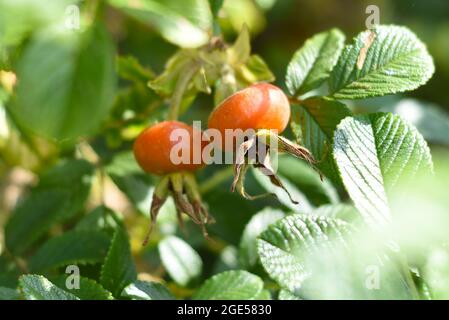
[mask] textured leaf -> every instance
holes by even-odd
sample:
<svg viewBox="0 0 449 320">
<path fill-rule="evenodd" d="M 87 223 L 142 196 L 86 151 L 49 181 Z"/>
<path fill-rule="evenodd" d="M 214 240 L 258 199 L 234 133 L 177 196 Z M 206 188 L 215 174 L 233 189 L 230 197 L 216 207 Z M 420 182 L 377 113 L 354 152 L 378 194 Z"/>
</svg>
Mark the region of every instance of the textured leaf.
<svg viewBox="0 0 449 320">
<path fill-rule="evenodd" d="M 119 224 L 119 219 L 116 215 L 116 213 L 112 211 L 108 208 L 104 206 L 98 206 L 90 212 L 86 214 L 83 218 L 79 220 L 74 229 L 74 230 L 79 231 L 88 231 L 93 232 L 104 231 L 111 235 L 115 231 Z"/>
<path fill-rule="evenodd" d="M 345 243 L 344 235 L 348 235 L 351 229 L 349 225 L 343 221 L 326 217 L 322 217 L 301 215 L 291 215 L 273 224 L 264 232 L 261 235 L 257 242 L 257 248 L 261 263 L 271 278 L 272 278 L 282 287 L 287 289 L 292 292 L 297 292 L 303 283 L 307 278 L 311 274 L 312 270 L 308 270 L 305 259 L 307 254 L 315 253 L 321 250 L 337 243 Z"/>
<path fill-rule="evenodd" d="M 163 264 L 171 278 L 178 284 L 182 286 L 187 286 L 197 279 L 201 274 L 203 265 L 200 257 L 196 251 L 187 243 L 183 240 L 174 236 L 168 236 L 159 243 L 158 247 L 160 256 Z"/>
<path fill-rule="evenodd" d="M 345 47 L 330 77 L 330 87 L 332 95 L 338 99 L 357 99 L 384 95 L 413 90 L 427 82 L 435 71 L 433 61 L 424 44 L 408 28 L 396 26 L 377 26 L 361 33 L 354 39 L 354 43 Z"/>
<path fill-rule="evenodd" d="M 351 205 L 342 203 L 338 204 L 324 205 L 317 208 L 313 211 L 313 214 L 319 216 L 324 216 L 339 219 L 348 222 L 353 222 L 359 218 L 359 214 L 357 210 Z"/>
<path fill-rule="evenodd" d="M 79 281 L 79 288 L 68 289 L 66 286 L 66 276 L 60 276 L 55 279 L 52 279 L 52 282 L 60 288 L 64 288 L 65 291 L 71 293 L 77 297 L 82 300 L 109 300 L 113 299 L 112 294 L 95 281 L 91 279 L 80 276 Z"/>
<path fill-rule="evenodd" d="M 389 221 L 389 209 L 387 195 L 399 180 L 409 178 L 421 170 L 431 173 L 433 169 L 430 152 L 426 143 L 417 130 L 397 116 L 390 114 L 377 113 L 367 116 L 358 116 L 351 118 L 347 118 L 341 122 L 335 133 L 334 142 L 334 156 L 345 187 L 358 210 L 366 222 L 370 224 L 381 224 Z"/>
<path fill-rule="evenodd" d="M 15 254 L 20 254 L 42 236 L 53 224 L 67 220 L 82 209 L 89 193 L 93 169 L 91 165 L 85 161 L 77 160 L 69 160 L 60 163 L 49 170 L 41 176 L 39 185 L 32 189 L 30 194 L 18 204 L 13 213 L 5 228 L 5 238 L 7 247 Z"/>
<path fill-rule="evenodd" d="M 187 0 L 183 1 L 173 0 L 109 0 L 110 4 L 118 8 L 125 13 L 144 23 L 148 24 L 156 28 L 166 40 L 179 46 L 188 48 L 201 46 L 207 42 L 209 38 L 208 32 L 212 26 L 212 14 L 207 0 Z"/>
<path fill-rule="evenodd" d="M 106 258 L 101 270 L 100 283 L 103 287 L 112 293 L 114 297 L 119 297 L 123 289 L 130 283 L 136 280 L 137 274 L 131 253 L 129 239 L 127 233 L 122 227 L 118 227 L 113 238 Z"/>
<path fill-rule="evenodd" d="M 29 45 L 18 63 L 17 74 L 20 81 L 17 90 L 17 103 L 10 110 L 15 114 L 15 119 L 25 127 L 44 136 L 60 140 L 76 138 L 96 130 L 101 123 L 107 116 L 113 101 L 116 80 L 114 58 L 114 47 L 106 31 L 101 26 L 97 26 L 84 32 L 73 32 L 60 28 L 39 34 Z"/>
<path fill-rule="evenodd" d="M 289 291 L 284 289 L 281 289 L 279 293 L 278 300 L 301 300 L 301 299 L 293 294 Z"/>
<path fill-rule="evenodd" d="M 277 210 L 269 208 L 266 208 L 253 216 L 246 226 L 243 232 L 242 237 L 240 244 L 239 251 L 239 256 L 241 264 L 247 269 L 255 266 L 258 261 L 257 248 L 256 238 L 271 224 L 284 217 L 285 215 L 281 210 Z"/>
<path fill-rule="evenodd" d="M 156 282 L 152 282 L 142 281 L 138 280 L 130 284 L 123 290 L 122 295 L 124 297 L 129 298 L 133 300 L 172 300 L 176 298 L 173 295 L 165 286 L 161 284 Z"/>
<path fill-rule="evenodd" d="M 258 277 L 246 271 L 237 270 L 235 271 L 229 271 L 218 274 L 205 281 L 204 283 L 193 296 L 193 299 L 200 300 L 246 300 L 257 299 L 262 292 L 263 286 L 263 281 Z"/>
<path fill-rule="evenodd" d="M 334 131 L 339 122 L 351 114 L 350 110 L 343 104 L 334 100 L 326 98 L 311 98 L 303 101 L 298 105 L 292 107 L 291 125 L 294 133 L 299 143 L 309 149 L 317 160 L 319 160 L 318 166 L 323 173 L 335 182 L 339 183 L 339 177 L 335 174 L 336 169 L 331 149 Z"/>
<path fill-rule="evenodd" d="M 318 87 L 329 77 L 331 71 L 337 62 L 344 45 L 345 37 L 341 31 L 337 29 L 332 29 L 328 31 L 320 33 L 309 39 L 304 43 L 303 47 L 298 50 L 294 55 L 287 68 L 286 83 L 288 89 L 291 95 L 296 96 L 300 95 Z"/>
<path fill-rule="evenodd" d="M 52 238 L 39 248 L 39 249 L 32 257 L 29 262 L 29 267 L 32 272 L 40 272 L 44 270 L 70 264 L 85 264 L 102 262 L 106 255 L 110 241 L 109 235 L 101 231 L 70 231 L 58 237 Z"/>
<path fill-rule="evenodd" d="M 56 286 L 46 278 L 40 275 L 28 274 L 30 275 L 23 275 L 19 280 L 21 289 L 24 295 L 27 300 L 80 300 L 76 296 L 68 292 L 63 290 Z"/>
</svg>

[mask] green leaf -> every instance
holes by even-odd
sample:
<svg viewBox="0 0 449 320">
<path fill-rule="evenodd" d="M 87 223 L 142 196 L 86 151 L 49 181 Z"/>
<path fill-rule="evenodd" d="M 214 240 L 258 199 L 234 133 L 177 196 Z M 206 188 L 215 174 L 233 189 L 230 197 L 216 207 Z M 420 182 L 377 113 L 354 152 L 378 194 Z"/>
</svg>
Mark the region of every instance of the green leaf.
<svg viewBox="0 0 449 320">
<path fill-rule="evenodd" d="M 227 51 L 228 56 L 228 60 L 230 64 L 235 65 L 244 64 L 249 59 L 251 52 L 251 46 L 250 39 L 251 41 L 249 30 L 246 24 L 244 24 L 240 33 L 235 42 Z"/>
<path fill-rule="evenodd" d="M 318 87 L 329 77 L 330 73 L 337 62 L 344 45 L 345 37 L 341 31 L 337 29 L 332 29 L 328 31 L 320 33 L 309 39 L 303 45 L 294 55 L 287 68 L 286 81 L 286 85 L 291 95 L 298 96 Z"/>
<path fill-rule="evenodd" d="M 412 177 L 419 171 L 432 173 L 432 162 L 429 149 L 425 141 L 415 128 L 398 117 L 391 114 L 378 113 L 365 116 L 348 117 L 340 123 L 335 132 L 333 152 L 344 185 L 359 212 L 368 224 L 382 224 L 390 220 L 390 211 L 387 197 L 390 190 L 401 180 Z"/>
<path fill-rule="evenodd" d="M 130 283 L 136 280 L 137 274 L 131 253 L 129 239 L 127 233 L 122 227 L 118 227 L 113 238 L 106 258 L 101 270 L 100 283 L 103 287 L 111 292 L 114 297 L 119 297 L 123 289 Z"/>
<path fill-rule="evenodd" d="M 234 271 L 227 271 L 216 275 L 208 279 L 204 283 L 193 296 L 192 298 L 196 300 L 248 300 L 257 299 L 263 291 L 263 281 L 258 277 L 246 271 L 240 270 L 236 270 Z"/>
<path fill-rule="evenodd" d="M 160 256 L 163 264 L 171 278 L 178 284 L 182 286 L 187 286 L 199 278 L 202 272 L 203 264 L 201 258 L 195 250 L 187 243 L 183 240 L 174 236 L 168 236 L 161 241 L 158 246 Z"/>
<path fill-rule="evenodd" d="M 45 270 L 71 264 L 90 264 L 102 262 L 106 255 L 110 241 L 110 237 L 105 233 L 101 231 L 70 231 L 58 237 L 52 238 L 42 245 L 29 261 L 29 267 L 32 272 L 41 272 Z"/>
<path fill-rule="evenodd" d="M 141 82 L 145 83 L 155 77 L 153 71 L 141 65 L 137 59 L 133 56 L 120 56 L 117 58 L 118 72 L 119 76 L 127 80 L 135 82 Z"/>
<path fill-rule="evenodd" d="M 64 221 L 72 217 L 82 209 L 89 193 L 93 169 L 91 165 L 85 161 L 79 160 L 68 160 L 60 163 L 41 175 L 39 185 L 32 189 L 29 195 L 18 204 L 5 228 L 5 238 L 7 247 L 15 254 L 21 254 L 31 245 L 36 241 L 55 223 Z"/>
<path fill-rule="evenodd" d="M 301 300 L 301 299 L 293 294 L 289 291 L 284 289 L 281 289 L 279 293 L 278 300 Z"/>
<path fill-rule="evenodd" d="M 187 48 L 197 47 L 203 45 L 208 41 L 209 37 L 208 31 L 212 29 L 212 14 L 209 5 L 208 0 L 187 0 L 183 1 L 173 0 L 108 0 L 110 4 L 136 19 L 142 22 L 150 25 L 157 29 L 166 40 L 174 44 Z"/>
<path fill-rule="evenodd" d="M 258 55 L 251 55 L 245 64 L 241 65 L 237 67 L 237 75 L 239 80 L 244 80 L 244 84 L 250 84 L 263 81 L 267 82 L 271 82 L 275 80 L 275 77 L 264 60 Z"/>
<path fill-rule="evenodd" d="M 75 288 L 71 289 L 67 288 L 67 284 L 66 283 L 68 275 L 62 275 L 52 279 L 52 282 L 59 287 L 70 293 L 71 293 L 77 297 L 82 300 L 109 300 L 113 299 L 112 295 L 109 291 L 105 290 L 102 286 L 93 280 L 82 276 L 79 279 L 79 288 Z"/>
<path fill-rule="evenodd" d="M 314 156 L 319 162 L 317 165 L 322 172 L 334 182 L 339 183 L 339 178 L 336 174 L 336 167 L 332 155 L 332 147 L 334 130 L 335 130 L 340 121 L 351 114 L 350 110 L 343 104 L 337 101 L 331 99 L 314 97 L 303 101 L 298 105 L 292 107 L 291 126 L 298 142 L 302 145 L 309 149 Z"/>
<path fill-rule="evenodd" d="M 271 294 L 269 290 L 262 290 L 260 294 L 254 299 L 257 300 L 272 300 L 272 298 Z"/>
<path fill-rule="evenodd" d="M 264 232 L 261 235 L 257 242 L 257 248 L 261 263 L 268 274 L 272 278 L 282 287 L 287 289 L 292 292 L 296 293 L 307 278 L 311 274 L 312 270 L 308 270 L 306 263 L 306 255 L 319 251 L 336 243 L 345 243 L 344 235 L 349 234 L 351 227 L 346 223 L 339 220 L 326 217 L 322 217 L 301 215 L 291 215 L 273 224 Z"/>
<path fill-rule="evenodd" d="M 355 221 L 359 218 L 359 214 L 357 210 L 351 205 L 340 203 L 341 204 L 336 204 L 324 205 L 317 208 L 313 211 L 313 215 L 322 216 L 339 219 L 347 222 L 351 222 Z"/>
<path fill-rule="evenodd" d="M 428 256 L 428 260 L 425 265 L 423 275 L 425 279 L 431 290 L 433 298 L 439 300 L 445 300 L 449 299 L 449 251 L 445 248 L 438 248 L 432 250 Z"/>
<path fill-rule="evenodd" d="M 0 285 L 0 300 L 15 300 L 19 298 L 20 296 L 19 292 L 15 289 L 5 287 L 1 287 Z"/>
<path fill-rule="evenodd" d="M 100 26 L 96 26 L 83 32 L 75 32 L 59 28 L 55 28 L 38 34 L 27 47 L 17 66 L 17 75 L 20 80 L 17 90 L 17 102 L 10 110 L 15 116 L 16 120 L 26 128 L 41 135 L 59 140 L 72 139 L 88 134 L 97 129 L 103 120 L 107 117 L 113 101 L 116 79 L 115 72 L 114 47 L 106 31 Z"/>
<path fill-rule="evenodd" d="M 258 261 L 257 248 L 256 238 L 271 224 L 284 217 L 286 215 L 280 210 L 268 208 L 264 209 L 253 216 L 244 229 L 240 243 L 239 250 L 239 257 L 240 262 L 245 269 L 251 268 L 255 266 Z"/>
<path fill-rule="evenodd" d="M 76 296 L 70 293 L 63 290 L 56 286 L 46 278 L 40 275 L 28 274 L 30 275 L 23 275 L 19 280 L 20 286 L 22 291 L 24 295 L 27 300 L 80 300 Z"/>
<path fill-rule="evenodd" d="M 142 281 L 138 280 L 130 284 L 124 289 L 122 293 L 122 297 L 129 298 L 133 300 L 172 300 L 176 298 L 173 295 L 165 286 L 161 284 L 156 282 L 152 282 Z"/>
<path fill-rule="evenodd" d="M 346 46 L 342 53 L 336 66 L 331 73 L 330 82 L 331 94 L 338 99 L 357 99 L 384 95 L 413 90 L 426 83 L 435 71 L 433 61 L 424 44 L 408 28 L 396 26 L 377 26 L 370 30 L 364 31 L 355 38 L 353 44 Z"/>
<path fill-rule="evenodd" d="M 109 234 L 114 232 L 118 226 L 120 220 L 116 215 L 116 213 L 112 211 L 108 208 L 104 206 L 99 206 L 88 213 L 81 219 L 79 221 L 73 230 L 80 231 L 88 231 L 93 232 L 104 231 Z"/>
</svg>

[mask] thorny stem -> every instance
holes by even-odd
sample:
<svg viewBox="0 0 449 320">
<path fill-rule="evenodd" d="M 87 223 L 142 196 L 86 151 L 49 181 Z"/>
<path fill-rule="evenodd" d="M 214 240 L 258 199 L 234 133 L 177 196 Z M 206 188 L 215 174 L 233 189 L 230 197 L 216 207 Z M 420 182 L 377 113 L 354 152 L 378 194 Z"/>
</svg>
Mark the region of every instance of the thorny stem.
<svg viewBox="0 0 449 320">
<path fill-rule="evenodd" d="M 194 75 L 199 69 L 199 65 L 195 62 L 186 72 L 181 74 L 178 80 L 172 97 L 170 103 L 169 109 L 168 120 L 176 120 L 178 117 L 180 107 L 182 100 L 182 98 L 185 93 L 190 82 Z"/>
</svg>

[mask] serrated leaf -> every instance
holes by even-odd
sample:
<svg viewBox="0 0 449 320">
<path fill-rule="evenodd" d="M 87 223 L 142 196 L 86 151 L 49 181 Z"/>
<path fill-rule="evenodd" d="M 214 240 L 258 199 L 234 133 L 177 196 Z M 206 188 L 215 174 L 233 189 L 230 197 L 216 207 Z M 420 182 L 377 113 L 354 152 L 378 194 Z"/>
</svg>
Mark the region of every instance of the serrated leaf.
<svg viewBox="0 0 449 320">
<path fill-rule="evenodd" d="M 216 275 L 208 279 L 204 283 L 193 296 L 192 298 L 196 300 L 249 300 L 256 299 L 262 293 L 263 285 L 263 281 L 258 277 L 246 271 L 240 270 L 233 271 L 227 271 Z"/>
<path fill-rule="evenodd" d="M 351 230 L 350 226 L 346 223 L 340 220 L 324 217 L 300 215 L 299 214 L 287 217 L 273 224 L 264 232 L 261 235 L 257 242 L 257 248 L 261 263 L 269 276 L 277 282 L 281 287 L 285 288 L 294 293 L 300 289 L 302 284 L 310 275 L 312 271 L 307 268 L 306 261 L 306 256 L 314 252 L 318 252 L 323 249 L 338 244 L 344 244 L 346 241 L 344 236 L 349 234 Z"/>
<path fill-rule="evenodd" d="M 114 297 L 119 297 L 123 289 L 130 283 L 136 280 L 137 274 L 131 253 L 129 239 L 127 233 L 122 227 L 118 227 L 113 238 L 106 258 L 101 270 L 100 283 L 103 287 L 112 293 Z"/>
<path fill-rule="evenodd" d="M 320 33 L 309 39 L 303 45 L 294 55 L 287 68 L 286 81 L 286 85 L 291 95 L 298 96 L 318 87 L 329 77 L 330 73 L 337 62 L 344 45 L 345 37 L 341 31 L 337 29 L 332 29 L 328 31 Z"/>
<path fill-rule="evenodd" d="M 197 47 L 206 43 L 209 38 L 208 32 L 212 26 L 212 14 L 207 0 L 185 0 L 185 1 L 171 0 L 108 0 L 110 4 L 121 10 L 126 14 L 142 22 L 150 25 L 156 28 L 165 39 L 174 44 L 187 48 Z"/>
<path fill-rule="evenodd" d="M 64 221 L 70 218 L 82 209 L 89 193 L 93 169 L 91 165 L 85 161 L 77 160 L 68 160 L 60 163 L 41 175 L 39 185 L 32 189 L 29 195 L 18 204 L 5 228 L 5 238 L 7 247 L 15 254 L 19 254 L 23 252 L 32 244 L 37 240 L 55 223 Z"/>
<path fill-rule="evenodd" d="M 113 299 L 112 294 L 104 288 L 99 284 L 93 280 L 85 277 L 79 277 L 79 288 L 75 288 L 71 289 L 67 288 L 66 280 L 67 281 L 67 276 L 62 276 L 61 275 L 51 281 L 60 288 L 64 288 L 65 291 L 71 293 L 77 297 L 82 300 L 109 300 Z"/>
<path fill-rule="evenodd" d="M 258 82 L 271 82 L 275 80 L 275 77 L 264 60 L 258 55 L 251 55 L 245 64 L 238 66 L 236 72 L 237 70 L 238 79 L 243 80 L 246 85 Z"/>
<path fill-rule="evenodd" d="M 336 162 L 345 187 L 359 212 L 368 224 L 384 224 L 390 220 L 390 211 L 387 197 L 389 192 L 400 180 L 411 177 L 419 171 L 432 173 L 432 162 L 429 149 L 425 141 L 415 128 L 398 117 L 391 114 L 378 113 L 365 116 L 348 117 L 340 123 L 335 132 L 333 149 Z"/>
<path fill-rule="evenodd" d="M 242 236 L 240 243 L 239 250 L 239 257 L 240 262 L 245 269 L 247 269 L 255 266 L 258 261 L 257 248 L 256 238 L 271 224 L 284 217 L 286 215 L 280 210 L 265 208 L 265 209 L 255 214 L 248 223 L 245 227 Z"/>
<path fill-rule="evenodd" d="M 161 241 L 158 246 L 159 253 L 163 264 L 171 278 L 178 284 L 182 286 L 187 286 L 199 278 L 202 272 L 203 264 L 201 258 L 195 250 L 187 243 L 183 240 L 174 236 L 168 236 Z"/>
<path fill-rule="evenodd" d="M 360 33 L 354 40 L 353 44 L 346 46 L 341 55 L 337 64 L 331 73 L 330 82 L 330 88 L 332 96 L 338 99 L 357 99 L 384 95 L 413 90 L 427 82 L 435 71 L 433 61 L 424 44 L 408 28 L 390 25 L 392 26 L 376 26 L 372 29 Z"/>
<path fill-rule="evenodd" d="M 313 211 L 313 214 L 319 216 L 324 216 L 339 219 L 348 222 L 354 222 L 359 218 L 359 214 L 357 210 L 351 205 L 341 203 L 337 204 L 324 205 L 317 208 Z"/>
<path fill-rule="evenodd" d="M 14 115 L 16 120 L 26 128 L 41 135 L 58 140 L 72 139 L 91 133 L 98 128 L 102 121 L 107 117 L 112 105 L 116 81 L 114 57 L 114 47 L 108 33 L 100 26 L 96 26 L 83 32 L 68 31 L 63 28 L 57 28 L 38 34 L 27 47 L 17 66 L 17 75 L 20 80 L 17 90 L 17 101 L 10 110 Z"/>
<path fill-rule="evenodd" d="M 130 284 L 124 289 L 122 293 L 122 297 L 129 298 L 133 300 L 172 300 L 176 298 L 173 295 L 165 286 L 160 283 L 154 282 L 142 281 L 138 280 Z"/>
<path fill-rule="evenodd" d="M 56 286 L 51 282 L 43 276 L 39 275 L 27 274 L 29 275 L 24 275 L 19 279 L 20 287 L 24 295 L 27 300 L 80 300 L 76 296 L 68 292 L 63 290 Z"/>
<path fill-rule="evenodd" d="M 351 114 L 350 110 L 343 104 L 337 101 L 326 98 L 313 97 L 300 102 L 302 103 L 292 106 L 291 126 L 298 142 L 310 150 L 313 155 L 319 162 L 317 165 L 320 170 L 335 183 L 340 183 L 338 175 L 336 175 L 336 167 L 332 155 L 332 147 L 334 130 L 335 130 L 340 121 Z"/>
<path fill-rule="evenodd" d="M 44 243 L 32 257 L 29 262 L 29 267 L 32 272 L 41 272 L 48 269 L 71 264 L 89 264 L 102 262 L 106 255 L 110 241 L 110 237 L 104 232 L 98 231 L 74 231 L 68 232 L 58 237 L 54 237 Z"/>
</svg>

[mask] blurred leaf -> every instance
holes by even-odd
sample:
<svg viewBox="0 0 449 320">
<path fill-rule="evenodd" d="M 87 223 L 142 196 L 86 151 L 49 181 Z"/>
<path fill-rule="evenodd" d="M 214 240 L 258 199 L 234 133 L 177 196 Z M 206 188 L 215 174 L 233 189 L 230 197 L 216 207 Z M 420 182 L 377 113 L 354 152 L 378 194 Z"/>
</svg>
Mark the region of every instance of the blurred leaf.
<svg viewBox="0 0 449 320">
<path fill-rule="evenodd" d="M 133 300 L 174 300 L 175 298 L 169 290 L 165 286 L 161 284 L 156 282 L 152 282 L 142 281 L 138 280 L 130 284 L 124 289 L 122 293 L 122 297 L 129 298 Z"/>
<path fill-rule="evenodd" d="M 65 11 L 68 6 L 77 2 L 77 0 L 48 1 L 44 3 L 40 1 L 32 0 L 2 0 L 0 3 L 0 47 L 7 46 L 17 45 L 27 36 L 32 32 L 53 24 L 60 23 L 65 16 Z"/>
<path fill-rule="evenodd" d="M 258 298 L 262 292 L 263 286 L 263 281 L 258 277 L 246 271 L 240 270 L 229 271 L 218 274 L 208 279 L 204 283 L 193 296 L 192 298 L 196 300 L 249 300 Z"/>
<path fill-rule="evenodd" d="M 122 227 L 118 227 L 113 238 L 107 255 L 101 271 L 100 280 L 100 284 L 106 289 L 111 292 L 113 296 L 118 298 L 125 287 L 132 282 L 136 280 L 137 276 L 136 270 L 131 253 L 129 239 L 127 233 Z"/>
<path fill-rule="evenodd" d="M 45 270 L 71 264 L 89 264 L 102 262 L 107 252 L 110 241 L 109 235 L 101 231 L 70 231 L 60 236 L 52 238 L 42 245 L 29 261 L 29 267 L 32 272 L 41 272 Z"/>
<path fill-rule="evenodd" d="M 262 290 L 260 294 L 254 299 L 257 300 L 270 300 L 272 299 L 271 294 L 269 290 Z"/>
<path fill-rule="evenodd" d="M 341 204 L 336 204 L 324 205 L 319 207 L 314 210 L 313 214 L 318 216 L 322 216 L 339 219 L 348 222 L 353 222 L 359 219 L 359 214 L 357 210 L 351 205 L 340 203 Z"/>
<path fill-rule="evenodd" d="M 224 2 L 224 0 L 209 0 L 210 5 L 211 9 L 211 11 L 214 17 L 217 17 L 220 10 L 221 9 Z"/>
<path fill-rule="evenodd" d="M 237 65 L 246 63 L 250 56 L 251 52 L 251 47 L 249 30 L 246 24 L 244 24 L 239 35 L 233 45 L 227 49 L 228 59 L 229 63 L 233 65 Z"/>
<path fill-rule="evenodd" d="M 263 13 L 253 0 L 226 0 L 223 5 L 223 16 L 220 16 L 221 22 L 220 24 L 223 28 L 223 23 L 230 24 L 233 30 L 238 33 L 242 28 L 245 23 L 250 30 L 251 34 L 256 34 L 263 30 L 266 24 L 266 20 Z"/>
<path fill-rule="evenodd" d="M 23 275 L 19 280 L 21 289 L 24 295 L 27 300 L 80 300 L 76 296 L 59 288 L 56 286 L 43 276 L 39 275 L 27 274 L 29 275 Z"/>
<path fill-rule="evenodd" d="M 133 56 L 120 56 L 117 58 L 118 70 L 118 75 L 123 78 L 130 81 L 137 82 L 141 82 L 146 83 L 151 79 L 155 77 L 153 71 L 148 68 L 141 65 L 137 59 Z"/>
<path fill-rule="evenodd" d="M 284 186 L 288 191 L 293 199 L 298 202 L 297 204 L 293 203 L 285 190 L 271 183 L 269 177 L 265 175 L 261 172 L 255 169 L 252 170 L 253 175 L 259 183 L 267 192 L 275 195 L 279 202 L 291 210 L 296 212 L 307 213 L 312 211 L 313 206 L 308 200 L 304 194 L 299 190 L 288 180 L 283 177 L 278 175 Z"/>
<path fill-rule="evenodd" d="M 367 223 L 383 224 L 390 220 L 390 213 L 387 196 L 389 191 L 402 179 L 409 178 L 421 170 L 432 174 L 432 162 L 430 152 L 425 141 L 416 129 L 396 116 L 389 114 L 378 113 L 365 116 L 348 117 L 340 123 L 335 132 L 334 143 L 334 156 L 345 187 L 359 212 Z"/>
<path fill-rule="evenodd" d="M 22 200 L 14 210 L 13 214 L 7 223 L 5 229 L 5 238 L 8 249 L 15 254 L 21 254 L 55 223 L 64 221 L 72 217 L 82 209 L 89 193 L 93 169 L 91 165 L 85 161 L 79 160 L 67 160 L 60 163 L 42 174 L 38 186 L 32 189 L 29 195 Z"/>
<path fill-rule="evenodd" d="M 5 287 L 0 287 L 0 300 L 15 300 L 19 299 L 20 295 L 18 291 L 15 289 L 13 289 Z"/>
<path fill-rule="evenodd" d="M 82 219 L 80 219 L 74 229 L 76 231 L 89 231 L 91 232 L 104 231 L 108 233 L 113 233 L 118 226 L 118 217 L 116 217 L 116 213 L 112 211 L 108 208 L 104 206 L 98 206 L 90 212 L 85 215 Z"/>
<path fill-rule="evenodd" d="M 408 28 L 396 26 L 377 26 L 361 33 L 354 39 L 354 43 L 345 47 L 336 66 L 333 70 L 330 79 L 330 87 L 332 96 L 338 99 L 357 99 L 414 90 L 428 81 L 434 72 L 434 66 L 433 61 L 424 44 Z"/>
<path fill-rule="evenodd" d="M 270 225 L 285 216 L 283 211 L 274 209 L 266 208 L 254 215 L 245 227 L 242 236 L 239 249 L 239 257 L 240 262 L 245 269 L 248 269 L 254 267 L 258 261 L 257 248 L 256 238 Z"/>
<path fill-rule="evenodd" d="M 10 108 L 16 120 L 26 128 L 41 135 L 59 140 L 78 138 L 94 131 L 107 116 L 112 104 L 115 87 L 114 47 L 104 28 L 98 25 L 83 32 L 75 32 L 66 30 L 54 29 L 38 34 L 27 47 L 23 55 L 18 63 L 17 74 L 20 80 L 17 90 L 17 102 Z"/>
<path fill-rule="evenodd" d="M 318 87 L 329 77 L 330 73 L 336 64 L 344 45 L 345 37 L 343 33 L 337 29 L 332 29 L 328 31 L 320 33 L 307 40 L 304 44 L 294 55 L 287 68 L 286 81 L 286 85 L 289 91 L 292 96 L 298 96 Z"/>
<path fill-rule="evenodd" d="M 449 299 L 449 253 L 447 249 L 442 248 L 438 248 L 431 251 L 427 262 L 425 266 L 423 275 L 426 281 L 430 288 L 433 298 L 439 300 L 445 300 Z"/>
<path fill-rule="evenodd" d="M 298 297 L 293 294 L 289 291 L 284 289 L 281 289 L 279 293 L 278 300 L 300 300 L 302 299 Z"/>
<path fill-rule="evenodd" d="M 151 25 L 156 28 L 167 41 L 180 46 L 188 48 L 197 47 L 205 44 L 209 38 L 208 32 L 212 27 L 212 14 L 207 0 L 187 0 L 183 1 L 171 0 L 109 0 L 110 4 L 116 7 L 125 13 L 142 22 Z"/>
<path fill-rule="evenodd" d="M 336 166 L 332 156 L 333 133 L 340 121 L 351 114 L 350 110 L 343 104 L 334 100 L 326 98 L 310 98 L 301 102 L 301 104 L 292 107 L 291 126 L 298 142 L 310 150 L 314 156 L 319 162 L 317 165 L 323 172 L 326 176 L 330 178 L 333 182 L 340 183 L 340 179 L 336 173 Z"/>
<path fill-rule="evenodd" d="M 305 253 L 318 252 L 323 248 L 332 244 L 332 239 L 341 243 L 347 241 L 343 238 L 352 230 L 346 222 L 331 218 L 301 215 L 291 215 L 273 224 L 264 232 L 261 235 L 257 242 L 257 248 L 261 263 L 271 278 L 273 278 L 280 286 L 293 292 L 297 292 L 312 270 L 307 269 L 305 258 Z"/>
<path fill-rule="evenodd" d="M 238 265 L 238 252 L 237 248 L 231 245 L 229 245 L 222 249 L 214 265 L 212 272 L 212 274 L 215 274 L 220 273 L 225 271 L 237 269 Z"/>
<path fill-rule="evenodd" d="M 178 284 L 182 286 L 187 286 L 199 278 L 202 272 L 203 264 L 201 258 L 195 250 L 187 243 L 183 240 L 174 236 L 168 236 L 159 242 L 158 246 L 160 257 L 165 268 L 172 279 Z"/>
<path fill-rule="evenodd" d="M 321 180 L 318 172 L 315 171 L 310 165 L 303 161 L 299 161 L 295 158 L 290 156 L 285 156 L 279 155 L 278 162 L 278 174 L 290 182 L 302 192 L 304 193 L 307 198 L 312 204 L 317 205 L 328 203 L 338 203 L 340 200 L 337 191 L 328 179 Z"/>
<path fill-rule="evenodd" d="M 109 291 L 105 290 L 102 286 L 93 280 L 88 278 L 82 277 L 79 278 L 79 288 L 75 288 L 71 289 L 66 288 L 66 276 L 61 275 L 51 281 L 60 288 L 65 288 L 64 290 L 76 296 L 82 300 L 109 300 L 113 299 L 112 295 Z"/>
<path fill-rule="evenodd" d="M 237 73 L 239 80 L 243 80 L 246 85 L 258 82 L 271 82 L 275 80 L 275 77 L 264 60 L 259 56 L 255 54 L 250 56 L 246 63 L 237 67 Z"/>
<path fill-rule="evenodd" d="M 16 265 L 11 259 L 6 257 L 4 253 L 0 256 L 0 287 L 8 287 L 13 288 L 17 286 L 17 284 L 20 273 Z"/>
</svg>

